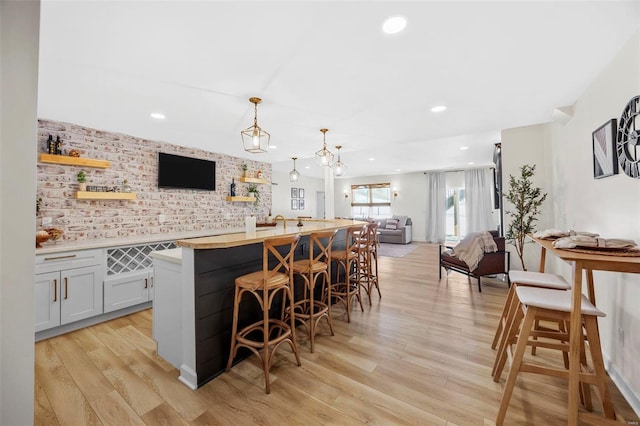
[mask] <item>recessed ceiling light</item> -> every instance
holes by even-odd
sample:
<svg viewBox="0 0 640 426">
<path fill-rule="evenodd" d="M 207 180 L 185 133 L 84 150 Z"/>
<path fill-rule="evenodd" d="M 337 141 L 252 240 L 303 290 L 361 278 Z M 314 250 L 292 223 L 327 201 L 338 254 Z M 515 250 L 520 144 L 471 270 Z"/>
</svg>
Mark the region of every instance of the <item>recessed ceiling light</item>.
<svg viewBox="0 0 640 426">
<path fill-rule="evenodd" d="M 433 112 L 442 112 L 446 110 L 447 108 L 447 107 L 443 105 L 439 105 L 439 106 L 432 107 L 431 110 Z"/>
<path fill-rule="evenodd" d="M 269 149 L 277 149 L 277 146 L 273 145 L 269 145 Z"/>
<path fill-rule="evenodd" d="M 406 28 L 407 24 L 407 19 L 402 16 L 394 16 L 387 18 L 384 22 L 382 26 L 383 31 L 387 34 L 396 34 L 402 32 Z"/>
<path fill-rule="evenodd" d="M 475 164 L 473 163 L 475 162 L 469 162 L 466 164 L 471 165 Z"/>
<path fill-rule="evenodd" d="M 375 161 L 375 158 L 371 157 L 373 158 L 369 158 L 369 161 Z"/>
<path fill-rule="evenodd" d="M 305 166 L 305 169 L 310 169 L 310 166 Z"/>
<path fill-rule="evenodd" d="M 460 147 L 460 150 L 466 150 L 469 148 L 465 146 L 462 147 Z"/>
<path fill-rule="evenodd" d="M 155 119 L 162 120 L 166 119 L 166 116 L 164 114 L 160 113 L 151 113 L 150 116 Z"/>
<path fill-rule="evenodd" d="M 397 172 L 401 171 L 401 169 L 395 169 L 396 173 Z"/>
</svg>

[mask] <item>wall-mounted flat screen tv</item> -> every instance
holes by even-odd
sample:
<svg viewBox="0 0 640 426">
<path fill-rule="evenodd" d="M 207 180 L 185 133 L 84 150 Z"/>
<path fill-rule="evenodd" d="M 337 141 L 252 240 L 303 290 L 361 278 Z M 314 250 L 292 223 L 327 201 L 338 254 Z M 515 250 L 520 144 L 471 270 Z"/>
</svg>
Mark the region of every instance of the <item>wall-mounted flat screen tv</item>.
<svg viewBox="0 0 640 426">
<path fill-rule="evenodd" d="M 186 189 L 215 190 L 215 162 L 213 161 L 182 156 L 159 152 L 158 165 L 158 188 L 179 188 Z"/>
</svg>

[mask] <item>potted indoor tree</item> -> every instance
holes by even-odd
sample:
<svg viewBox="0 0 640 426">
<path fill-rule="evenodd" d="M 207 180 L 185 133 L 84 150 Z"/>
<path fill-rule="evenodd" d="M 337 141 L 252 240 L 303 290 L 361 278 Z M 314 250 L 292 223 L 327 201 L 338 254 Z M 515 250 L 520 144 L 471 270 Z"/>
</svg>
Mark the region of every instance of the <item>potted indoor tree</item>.
<svg viewBox="0 0 640 426">
<path fill-rule="evenodd" d="M 517 178 L 512 175 L 509 176 L 509 185 L 508 192 L 503 197 L 512 205 L 511 209 L 505 211 L 512 219 L 508 226 L 506 234 L 507 240 L 515 246 L 517 253 L 522 265 L 523 270 L 527 271 L 524 260 L 524 250 L 526 235 L 534 232 L 538 214 L 540 213 L 540 207 L 548 195 L 542 192 L 541 188 L 534 186 L 531 179 L 535 173 L 535 165 L 523 165 L 520 169 L 520 176 Z"/>
<path fill-rule="evenodd" d="M 78 190 L 81 191 L 86 191 L 86 175 L 83 169 L 77 173 L 77 174 L 76 178 L 78 182 Z"/>
</svg>

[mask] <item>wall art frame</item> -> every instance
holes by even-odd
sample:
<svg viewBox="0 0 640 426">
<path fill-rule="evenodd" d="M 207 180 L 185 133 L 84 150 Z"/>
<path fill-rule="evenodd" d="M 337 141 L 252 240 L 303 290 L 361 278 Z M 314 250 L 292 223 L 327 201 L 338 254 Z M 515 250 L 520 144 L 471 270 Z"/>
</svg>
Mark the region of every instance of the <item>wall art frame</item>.
<svg viewBox="0 0 640 426">
<path fill-rule="evenodd" d="M 594 178 L 598 179 L 618 174 L 618 162 L 616 150 L 617 127 L 617 123 L 616 119 L 611 119 L 595 130 L 592 134 L 593 164 L 594 170 Z"/>
</svg>

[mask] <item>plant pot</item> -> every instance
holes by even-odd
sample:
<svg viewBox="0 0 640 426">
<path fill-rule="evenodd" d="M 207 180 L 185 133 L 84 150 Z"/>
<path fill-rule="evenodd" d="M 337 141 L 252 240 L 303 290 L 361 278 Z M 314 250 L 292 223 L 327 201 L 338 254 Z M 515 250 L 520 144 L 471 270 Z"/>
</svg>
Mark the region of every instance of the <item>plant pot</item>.
<svg viewBox="0 0 640 426">
<path fill-rule="evenodd" d="M 78 185 L 78 190 L 81 191 L 85 191 L 87 190 L 87 186 L 86 182 L 79 182 Z"/>
<path fill-rule="evenodd" d="M 244 170 L 243 173 L 243 177 L 249 177 L 249 175 L 248 170 Z"/>
</svg>

